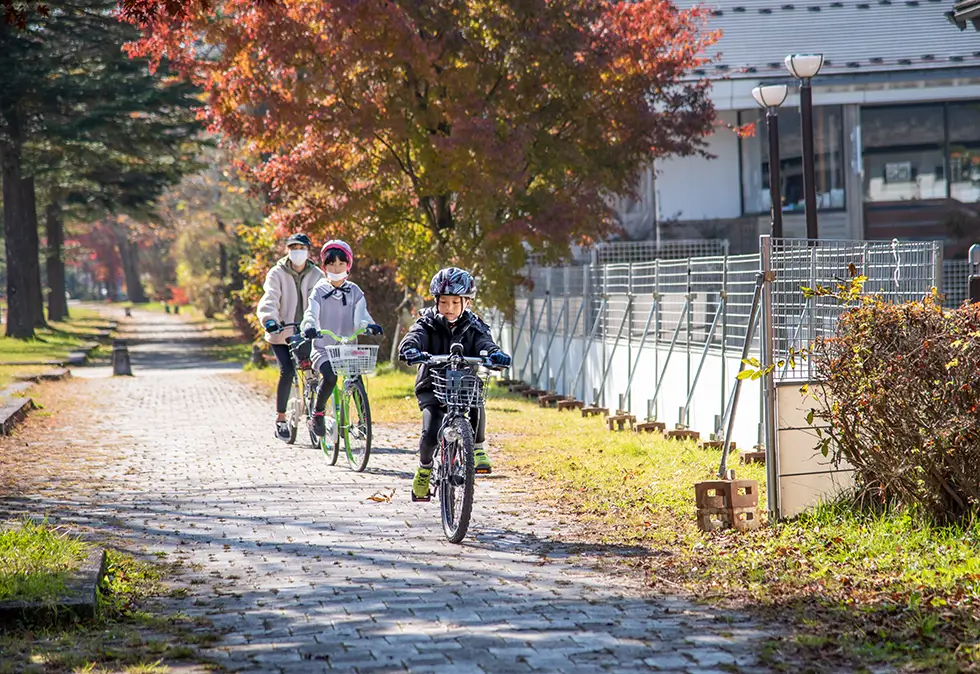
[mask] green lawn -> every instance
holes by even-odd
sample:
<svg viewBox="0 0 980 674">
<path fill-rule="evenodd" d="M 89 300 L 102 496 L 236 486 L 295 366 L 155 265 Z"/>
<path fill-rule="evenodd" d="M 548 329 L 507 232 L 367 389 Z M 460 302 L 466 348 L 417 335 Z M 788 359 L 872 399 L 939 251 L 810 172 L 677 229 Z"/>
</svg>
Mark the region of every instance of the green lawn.
<svg viewBox="0 0 980 674">
<path fill-rule="evenodd" d="M 182 613 L 164 614 L 153 611 L 153 598 L 168 595 L 174 597 L 185 596 L 186 588 L 168 589 L 166 581 L 181 575 L 186 569 L 181 562 L 145 561 L 111 550 L 107 554 L 107 574 L 99 589 L 100 611 L 95 620 L 62 627 L 33 627 L 0 631 L 0 674 L 73 674 L 78 673 L 163 674 L 174 671 L 222 671 L 221 667 L 199 653 L 197 648 L 215 645 L 222 633 L 214 628 L 208 618 L 191 618 Z"/>
<path fill-rule="evenodd" d="M 21 362 L 57 361 L 65 359 L 70 352 L 81 350 L 83 344 L 96 341 L 99 331 L 109 327 L 108 321 L 93 308 L 72 306 L 70 318 L 64 321 L 51 321 L 47 328 L 38 329 L 34 339 L 28 341 L 0 336 L 0 387 L 11 382 L 13 374 L 43 370 L 44 365 L 25 366 L 9 365 L 10 363 Z"/>
<path fill-rule="evenodd" d="M 54 600 L 63 592 L 68 574 L 79 567 L 89 549 L 87 545 L 75 537 L 70 536 L 43 523 L 38 524 L 26 519 L 20 527 L 0 531 L 0 600 L 27 600 L 44 602 Z"/>
</svg>

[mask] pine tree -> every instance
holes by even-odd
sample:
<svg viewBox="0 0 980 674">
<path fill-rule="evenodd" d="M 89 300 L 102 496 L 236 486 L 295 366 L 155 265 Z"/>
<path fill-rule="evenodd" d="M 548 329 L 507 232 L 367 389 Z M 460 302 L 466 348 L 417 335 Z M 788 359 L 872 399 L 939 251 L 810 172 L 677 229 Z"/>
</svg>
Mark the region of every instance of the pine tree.
<svg viewBox="0 0 980 674">
<path fill-rule="evenodd" d="M 192 159 L 198 147 L 193 140 L 201 129 L 195 118 L 196 92 L 191 86 L 167 78 L 165 67 L 151 74 L 145 61 L 127 59 L 122 46 L 139 36 L 133 27 L 117 20 L 112 2 L 89 1 L 82 5 L 51 4 L 46 15 L 35 12 L 27 30 L 17 30 L 9 25 L 0 26 L 0 70 L 14 74 L 0 85 L 0 150 L 5 186 L 5 230 L 7 234 L 9 317 L 7 335 L 29 337 L 42 315 L 37 243 L 36 208 L 30 183 L 24 177 L 37 177 L 39 191 L 44 195 L 48 245 L 49 315 L 56 320 L 66 314 L 62 245 L 65 218 L 85 219 L 118 212 L 149 218 L 155 198 L 195 165 Z M 138 266 L 129 231 L 120 231 L 117 243 L 124 260 L 130 294 L 141 300 Z M 7 60 L 17 62 L 17 68 L 4 67 Z"/>
</svg>

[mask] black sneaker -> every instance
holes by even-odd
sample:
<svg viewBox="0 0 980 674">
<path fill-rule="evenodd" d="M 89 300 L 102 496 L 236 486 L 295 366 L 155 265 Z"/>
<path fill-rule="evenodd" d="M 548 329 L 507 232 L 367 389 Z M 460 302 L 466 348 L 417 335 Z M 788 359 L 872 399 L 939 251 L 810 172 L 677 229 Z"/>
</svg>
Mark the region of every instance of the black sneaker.
<svg viewBox="0 0 980 674">
<path fill-rule="evenodd" d="M 312 425 L 312 429 L 314 434 L 321 438 L 326 437 L 326 432 L 324 416 L 324 412 L 318 412 L 313 414 Z"/>
<path fill-rule="evenodd" d="M 287 421 L 278 421 L 278 419 L 275 423 L 276 430 L 275 433 L 277 439 L 284 441 L 288 441 L 290 437 L 290 429 Z"/>
</svg>

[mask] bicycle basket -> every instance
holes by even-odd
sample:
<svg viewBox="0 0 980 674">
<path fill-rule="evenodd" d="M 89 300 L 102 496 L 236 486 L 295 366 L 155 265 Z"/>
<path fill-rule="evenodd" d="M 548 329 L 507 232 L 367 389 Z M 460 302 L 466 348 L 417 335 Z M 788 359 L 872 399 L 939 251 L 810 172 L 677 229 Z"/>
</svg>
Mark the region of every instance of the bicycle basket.
<svg viewBox="0 0 980 674">
<path fill-rule="evenodd" d="M 326 354 L 332 368 L 336 374 L 350 377 L 373 372 L 376 366 L 379 345 L 346 344 L 346 345 L 326 346 Z"/>
<path fill-rule="evenodd" d="M 301 335 L 291 335 L 285 339 L 290 349 L 290 353 L 297 368 L 305 370 L 312 368 L 311 358 L 312 342 L 303 338 Z"/>
<path fill-rule="evenodd" d="M 487 387 L 485 383 L 486 376 L 465 370 L 453 370 L 445 369 L 441 371 L 433 371 L 431 377 L 435 396 L 440 403 L 447 406 L 456 406 L 466 408 L 481 406 L 485 403 Z"/>
</svg>

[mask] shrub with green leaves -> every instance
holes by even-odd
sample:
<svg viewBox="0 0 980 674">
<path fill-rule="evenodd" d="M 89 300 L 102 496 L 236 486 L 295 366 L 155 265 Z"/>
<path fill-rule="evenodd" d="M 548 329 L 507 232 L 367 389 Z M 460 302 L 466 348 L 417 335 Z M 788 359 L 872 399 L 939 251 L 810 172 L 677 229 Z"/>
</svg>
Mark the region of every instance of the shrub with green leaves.
<svg viewBox="0 0 980 674">
<path fill-rule="evenodd" d="M 891 305 L 876 297 L 863 297 L 841 317 L 834 338 L 819 340 L 811 350 L 826 397 L 818 397 L 813 416 L 830 427 L 820 435 L 823 451 L 851 464 L 863 498 L 879 506 L 905 506 L 917 508 L 941 525 L 964 520 L 980 509 L 980 304 L 968 305 L 954 311 L 944 311 L 935 295 L 918 302 Z"/>
</svg>

